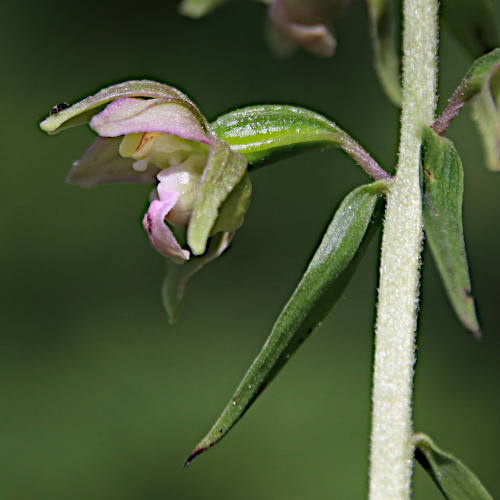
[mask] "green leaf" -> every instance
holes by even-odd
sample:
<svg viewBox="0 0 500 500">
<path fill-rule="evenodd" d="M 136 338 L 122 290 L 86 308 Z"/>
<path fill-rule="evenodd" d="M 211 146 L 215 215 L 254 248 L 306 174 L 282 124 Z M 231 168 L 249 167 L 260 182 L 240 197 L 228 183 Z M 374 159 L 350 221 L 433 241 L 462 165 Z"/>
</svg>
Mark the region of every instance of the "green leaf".
<svg viewBox="0 0 500 500">
<path fill-rule="evenodd" d="M 178 317 L 179 309 L 184 293 L 185 287 L 188 280 L 192 276 L 206 264 L 221 255 L 229 245 L 234 235 L 234 231 L 227 231 L 216 235 L 209 240 L 206 252 L 200 256 L 192 256 L 188 261 L 180 265 L 167 259 L 167 272 L 162 289 L 162 295 L 163 303 L 171 324 L 175 323 Z"/>
<path fill-rule="evenodd" d="M 482 109 L 477 110 L 475 119 L 486 124 L 495 116 L 489 118 L 490 114 L 498 116 L 498 112 L 495 104 L 491 97 L 490 82 L 492 76 L 500 66 L 500 47 L 477 59 L 467 73 L 465 77 L 449 101 L 447 107 L 439 118 L 432 125 L 433 130 L 440 135 L 444 133 L 451 122 L 458 114 L 462 107 L 471 99 L 479 94 L 482 94 L 478 98 L 483 102 L 478 105 Z M 484 106 L 485 110 L 481 111 Z"/>
<path fill-rule="evenodd" d="M 249 408 L 258 396 L 279 372 L 293 354 L 320 324 L 341 297 L 353 274 L 364 249 L 371 240 L 377 225 L 371 222 L 378 220 L 374 212 L 381 195 L 388 185 L 382 181 L 357 188 L 345 198 L 336 212 L 321 242 L 297 287 L 276 322 L 269 337 L 220 417 L 208 434 L 198 445 L 188 459 L 186 465 L 196 456 L 212 446 L 227 434 Z"/>
<path fill-rule="evenodd" d="M 104 89 L 93 95 L 88 97 L 65 109 L 58 111 L 56 106 L 51 114 L 44 120 L 40 123 L 40 127 L 46 132 L 52 135 L 68 128 L 86 123 L 109 102 L 120 97 L 142 97 L 162 99 L 168 99 L 187 107 L 192 111 L 205 131 L 208 129 L 205 120 L 197 107 L 186 95 L 173 87 L 153 81 L 145 80 L 138 81 L 129 81 L 111 86 Z"/>
<path fill-rule="evenodd" d="M 451 500 L 493 500 L 493 498 L 473 473 L 459 460 L 449 453 L 441 449 L 434 443 L 430 437 L 422 433 L 414 434 L 413 438 L 415 445 L 415 458 L 430 476 L 446 499 Z"/>
<path fill-rule="evenodd" d="M 303 108 L 286 105 L 257 105 L 236 110 L 223 115 L 210 124 L 215 135 L 229 144 L 232 149 L 243 154 L 251 166 L 255 167 L 269 164 L 310 149 L 337 147 L 341 148 L 352 158 L 375 180 L 391 179 L 390 175 L 382 169 L 372 157 L 351 137 L 337 125 L 318 113 Z"/>
<path fill-rule="evenodd" d="M 370 22 L 370 30 L 374 55 L 374 64 L 377 75 L 382 86 L 387 96 L 394 105 L 400 107 L 402 102 L 402 95 L 400 77 L 400 53 L 398 45 L 396 41 L 396 21 L 394 13 L 394 2 L 391 0 L 366 0 Z"/>
<path fill-rule="evenodd" d="M 476 124 L 482 138 L 487 168 L 493 171 L 500 171 L 500 114 L 497 103 L 500 96 L 498 92 L 500 80 L 500 73 L 498 70 L 500 67 L 500 62 L 487 75 L 486 83 L 473 103 L 473 112 L 472 117 Z M 493 94 L 494 88 L 496 96 Z"/>
<path fill-rule="evenodd" d="M 229 195 L 241 181 L 247 171 L 247 162 L 244 156 L 237 152 L 232 150 L 227 143 L 214 136 L 207 161 L 200 181 L 201 188 L 190 219 L 187 235 L 187 243 L 195 255 L 202 255 L 205 251 L 208 238 L 213 233 L 213 229 L 219 214 L 219 209 Z"/>
<path fill-rule="evenodd" d="M 500 38 L 494 12 L 493 6 L 491 0 L 447 0 L 442 3 L 442 17 L 444 25 L 448 28 L 452 35 L 461 46 L 471 57 L 476 58 L 482 55 L 500 45 Z"/>
<path fill-rule="evenodd" d="M 445 138 L 438 135 L 429 128 L 425 126 L 423 136 L 424 207 L 424 217 L 425 231 L 443 283 L 452 306 L 462 324 L 478 339 L 481 335 L 471 291 L 471 286 L 463 233 L 462 216 L 463 190 L 463 170 L 460 158 L 452 142 Z"/>
<path fill-rule="evenodd" d="M 214 10 L 221 5 L 225 3 L 230 0 L 183 0 L 179 6 L 179 12 L 180 14 L 193 19 L 197 19 L 202 17 L 208 14 Z"/>
</svg>

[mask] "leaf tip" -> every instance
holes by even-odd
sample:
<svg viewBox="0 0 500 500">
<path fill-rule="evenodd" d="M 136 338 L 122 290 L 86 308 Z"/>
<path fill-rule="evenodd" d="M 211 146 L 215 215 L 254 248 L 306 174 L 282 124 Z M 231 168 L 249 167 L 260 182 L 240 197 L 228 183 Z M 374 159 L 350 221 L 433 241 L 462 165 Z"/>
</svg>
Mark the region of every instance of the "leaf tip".
<svg viewBox="0 0 500 500">
<path fill-rule="evenodd" d="M 202 453 L 207 450 L 210 446 L 206 447 L 196 447 L 193 452 L 189 455 L 188 459 L 185 461 L 184 466 L 185 467 L 189 467 L 191 463 L 194 458 Z"/>
<path fill-rule="evenodd" d="M 479 328 L 475 330 L 469 330 L 475 340 L 478 342 L 482 341 L 482 332 Z"/>
</svg>

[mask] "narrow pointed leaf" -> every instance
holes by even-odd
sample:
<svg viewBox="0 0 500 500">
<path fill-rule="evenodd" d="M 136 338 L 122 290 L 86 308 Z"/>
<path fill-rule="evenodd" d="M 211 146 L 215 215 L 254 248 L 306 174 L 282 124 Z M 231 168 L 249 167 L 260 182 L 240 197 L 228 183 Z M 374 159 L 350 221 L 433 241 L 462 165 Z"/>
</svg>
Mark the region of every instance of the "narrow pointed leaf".
<svg viewBox="0 0 500 500">
<path fill-rule="evenodd" d="M 441 449 L 434 443 L 430 437 L 422 433 L 414 435 L 413 439 L 416 447 L 415 452 L 415 458 L 430 476 L 446 499 L 451 500 L 493 500 L 493 498 L 475 475 L 459 460 L 449 453 Z"/>
<path fill-rule="evenodd" d="M 483 133 L 480 126 L 480 131 L 483 135 L 488 133 L 488 125 L 489 121 L 495 121 L 495 113 L 498 118 L 498 111 L 491 95 L 490 82 L 493 75 L 500 66 L 500 48 L 498 48 L 477 59 L 467 73 L 465 77 L 449 101 L 447 107 L 438 119 L 432 125 L 433 130 L 440 135 L 444 133 L 451 122 L 458 114 L 462 107 L 471 99 L 479 94 L 477 100 L 481 100 L 475 111 L 475 119 L 479 122 L 484 122 L 486 129 Z"/>
<path fill-rule="evenodd" d="M 387 182 L 382 181 L 357 188 L 345 198 L 336 212 L 321 242 L 297 287 L 277 320 L 269 337 L 220 417 L 208 434 L 198 445 L 188 459 L 186 465 L 196 456 L 215 444 L 235 425 L 259 395 L 284 366 L 292 355 L 320 324 L 341 297 L 353 274 L 364 249 L 370 241 L 378 224 L 372 223 L 380 218 L 373 215 L 383 192 L 387 186 Z"/>
<path fill-rule="evenodd" d="M 233 150 L 237 151 L 244 155 L 250 166 L 254 167 L 266 165 L 311 149 L 338 147 L 342 149 L 352 158 L 375 180 L 391 179 L 390 175 L 381 168 L 377 163 L 353 138 L 334 123 L 323 116 L 310 110 L 298 107 L 285 105 L 259 105 L 239 109 L 223 115 L 211 124 L 212 131 L 215 135 L 229 144 Z"/>
<path fill-rule="evenodd" d="M 374 64 L 377 75 L 382 86 L 387 96 L 394 105 L 400 107 L 402 102 L 402 94 L 400 78 L 400 52 L 396 37 L 396 21 L 394 13 L 394 4 L 393 0 L 366 0 L 370 22 L 370 30 L 374 55 Z"/>
<path fill-rule="evenodd" d="M 462 214 L 463 192 L 463 170 L 460 158 L 452 142 L 436 133 L 426 126 L 423 137 L 424 204 L 424 215 L 425 231 L 443 283 L 452 306 L 462 324 L 476 337 L 480 339 L 480 329 L 471 292 L 471 286 L 463 233 Z"/>
<path fill-rule="evenodd" d="M 482 55 L 500 45 L 500 38 L 497 24 L 495 20 L 495 14 L 491 0 L 447 0 L 442 3 L 442 16 L 443 22 L 460 45 L 471 57 L 476 58 Z"/>
<path fill-rule="evenodd" d="M 211 148 L 201 179 L 201 187 L 188 227 L 187 242 L 195 256 L 205 253 L 207 242 L 219 214 L 219 209 L 229 195 L 241 181 L 247 171 L 247 162 L 244 156 L 230 148 L 228 144 L 214 136 Z"/>
<path fill-rule="evenodd" d="M 230 0 L 183 0 L 179 6 L 179 12 L 180 14 L 193 19 L 197 19 L 202 17 L 208 14 L 214 10 L 221 5 L 225 3 Z"/>
</svg>

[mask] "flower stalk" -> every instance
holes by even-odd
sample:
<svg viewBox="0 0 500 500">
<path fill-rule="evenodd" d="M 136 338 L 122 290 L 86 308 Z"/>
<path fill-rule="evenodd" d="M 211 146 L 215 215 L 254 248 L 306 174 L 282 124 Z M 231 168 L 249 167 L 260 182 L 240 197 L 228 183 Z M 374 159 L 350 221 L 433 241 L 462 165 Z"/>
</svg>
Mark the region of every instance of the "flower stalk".
<svg viewBox="0 0 500 500">
<path fill-rule="evenodd" d="M 421 252 L 423 234 L 422 201 L 419 172 L 422 126 L 432 124 L 436 103 L 437 48 L 438 40 L 437 13 L 437 0 L 405 0 L 403 16 L 404 30 L 403 53 L 403 107 L 398 170 L 388 193 L 382 246 L 374 360 L 369 499 L 409 499 L 411 495 L 411 482 L 413 466 L 412 421 L 412 401 Z"/>
</svg>

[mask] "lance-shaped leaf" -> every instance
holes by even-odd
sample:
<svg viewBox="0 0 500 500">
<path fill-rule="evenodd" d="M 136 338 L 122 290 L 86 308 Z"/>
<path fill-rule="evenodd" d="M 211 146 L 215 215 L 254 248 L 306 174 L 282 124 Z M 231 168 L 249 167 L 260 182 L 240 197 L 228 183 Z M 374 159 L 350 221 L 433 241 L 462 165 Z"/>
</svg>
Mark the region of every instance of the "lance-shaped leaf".
<svg viewBox="0 0 500 500">
<path fill-rule="evenodd" d="M 425 127 L 423 137 L 424 204 L 424 214 L 425 232 L 447 294 L 454 310 L 462 324 L 478 339 L 481 335 L 471 291 L 471 286 L 463 233 L 462 216 L 463 190 L 463 170 L 460 158 L 452 142 L 447 139 L 436 134 L 431 128 Z"/>
<path fill-rule="evenodd" d="M 216 137 L 212 137 L 212 142 L 207 162 L 200 181 L 201 187 L 189 223 L 187 237 L 188 244 L 195 255 L 200 255 L 205 252 L 207 241 L 213 229 L 219 214 L 219 208 L 243 178 L 247 170 L 247 162 L 244 156 L 230 148 L 228 144 Z"/>
<path fill-rule="evenodd" d="M 225 3 L 230 0 L 183 0 L 179 6 L 179 12 L 180 14 L 193 19 L 197 19 L 204 16 L 208 14 L 214 10 L 221 5 Z"/>
<path fill-rule="evenodd" d="M 205 132 L 207 128 L 206 122 L 196 105 L 183 93 L 171 86 L 148 80 L 141 80 L 137 81 L 129 81 L 108 87 L 78 102 L 70 107 L 59 105 L 54 107 L 49 117 L 40 123 L 41 129 L 50 134 L 55 134 L 65 129 L 86 123 L 109 102 L 122 97 L 140 97 L 160 99 L 167 99 L 186 107 L 191 110 Z"/>
<path fill-rule="evenodd" d="M 366 0 L 370 22 L 370 32 L 372 40 L 372 46 L 374 54 L 374 64 L 377 75 L 382 86 L 387 96 L 394 105 L 400 107 L 402 102 L 402 95 L 400 77 L 400 51 L 396 39 L 396 21 L 394 13 L 394 4 L 393 0 Z"/>
<path fill-rule="evenodd" d="M 493 500 L 493 498 L 475 475 L 458 459 L 449 453 L 441 449 L 434 443 L 430 437 L 422 433 L 414 434 L 413 438 L 415 445 L 415 458 L 430 476 L 446 499 L 451 500 Z"/>
<path fill-rule="evenodd" d="M 442 2 L 442 19 L 444 24 L 449 30 L 456 40 L 461 46 L 471 57 L 476 58 L 482 55 L 500 45 L 500 38 L 494 12 L 493 6 L 491 0 L 447 0 Z"/>
<path fill-rule="evenodd" d="M 444 133 L 451 122 L 458 114 L 462 107 L 475 96 L 479 95 L 476 104 L 475 114 L 474 118 L 478 121 L 480 131 L 484 136 L 491 137 L 495 137 L 494 129 L 499 126 L 494 123 L 498 121 L 498 111 L 495 103 L 491 95 L 490 82 L 493 75 L 500 66 L 500 48 L 498 48 L 477 59 L 467 73 L 465 77 L 449 101 L 447 107 L 436 121 L 432 124 L 432 129 L 440 135 Z M 482 124 L 484 124 L 485 131 L 482 130 Z M 498 137 L 498 131 L 496 137 Z"/>
<path fill-rule="evenodd" d="M 313 111 L 298 107 L 285 105 L 259 105 L 239 109 L 223 115 L 210 125 L 214 134 L 228 143 L 232 149 L 243 154 L 251 166 L 255 167 L 269 164 L 279 160 L 302 152 L 309 149 L 320 148 L 338 147 L 342 149 L 352 158 L 375 180 L 389 179 L 393 178 L 380 167 L 374 159 L 350 136 L 333 122 Z"/>
<path fill-rule="evenodd" d="M 379 212 L 374 215 L 377 204 L 388 184 L 384 181 L 358 187 L 345 198 L 336 212 L 321 242 L 296 289 L 282 311 L 261 351 L 246 374 L 221 416 L 207 435 L 198 445 L 188 459 L 186 465 L 196 456 L 215 444 L 234 426 L 259 395 L 284 366 L 292 355 L 320 324 L 341 297 L 354 272 L 364 249 L 368 244 L 376 229 Z"/>
</svg>

